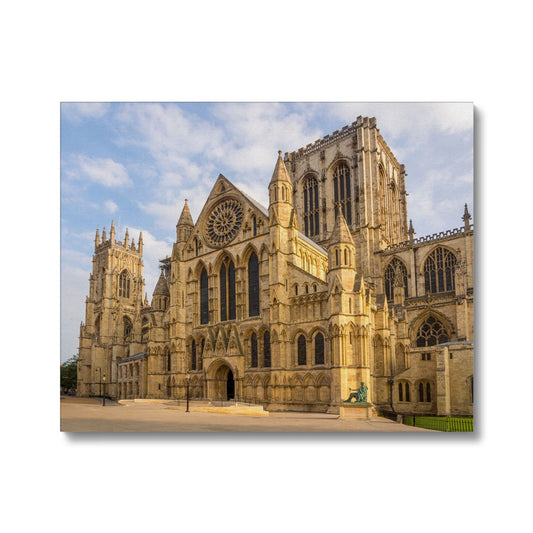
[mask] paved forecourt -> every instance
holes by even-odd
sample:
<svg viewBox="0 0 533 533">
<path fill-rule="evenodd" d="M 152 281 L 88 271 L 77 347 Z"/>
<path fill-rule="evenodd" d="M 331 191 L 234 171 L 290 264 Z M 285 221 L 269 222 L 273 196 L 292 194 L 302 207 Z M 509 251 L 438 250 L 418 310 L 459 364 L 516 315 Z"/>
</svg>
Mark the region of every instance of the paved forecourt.
<svg viewBox="0 0 533 533">
<path fill-rule="evenodd" d="M 185 405 L 180 405 L 176 402 L 138 402 L 132 401 L 119 403 L 107 400 L 104 407 L 101 399 L 71 398 L 61 398 L 60 412 L 60 429 L 64 432 L 428 432 L 429 430 L 407 426 L 379 417 L 373 417 L 369 420 L 351 419 L 341 419 L 336 415 L 320 413 L 261 413 L 257 410 L 244 408 L 237 414 L 231 414 L 231 408 L 220 408 L 213 412 L 202 404 L 190 403 L 190 412 L 185 411 Z"/>
</svg>

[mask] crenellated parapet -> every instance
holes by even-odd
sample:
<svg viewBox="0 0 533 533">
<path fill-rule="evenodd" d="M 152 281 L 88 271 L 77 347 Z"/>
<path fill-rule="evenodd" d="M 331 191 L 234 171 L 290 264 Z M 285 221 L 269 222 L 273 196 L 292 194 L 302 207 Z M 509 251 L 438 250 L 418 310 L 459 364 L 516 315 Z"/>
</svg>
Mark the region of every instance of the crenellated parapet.
<svg viewBox="0 0 533 533">
<path fill-rule="evenodd" d="M 468 230 L 462 227 L 451 229 L 432 234 L 395 244 L 390 245 L 383 250 L 383 252 L 392 252 L 392 253 L 418 245 L 423 244 L 430 244 L 447 239 L 452 237 L 472 235 L 474 232 L 474 227 L 471 223 Z"/>
</svg>

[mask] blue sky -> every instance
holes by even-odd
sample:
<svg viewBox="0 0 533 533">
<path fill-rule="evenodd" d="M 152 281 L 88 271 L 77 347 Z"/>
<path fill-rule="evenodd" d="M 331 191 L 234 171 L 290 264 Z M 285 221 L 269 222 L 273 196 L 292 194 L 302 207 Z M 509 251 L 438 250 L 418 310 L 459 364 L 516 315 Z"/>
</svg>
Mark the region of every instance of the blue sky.
<svg viewBox="0 0 533 533">
<path fill-rule="evenodd" d="M 359 115 L 376 117 L 381 133 L 407 172 L 408 212 L 418 236 L 460 226 L 465 202 L 473 216 L 473 105 L 467 103 L 61 103 L 61 361 L 77 352 L 79 325 L 83 319 L 96 228 L 108 230 L 113 219 L 121 240 L 126 229 L 135 241 L 142 230 L 144 243 L 144 274 L 149 300 L 159 274 L 158 260 L 170 254 L 175 234 L 175 226 L 186 198 L 196 219 L 219 172 L 263 205 L 268 206 L 267 188 L 279 151 L 293 151 L 353 122 Z"/>
</svg>

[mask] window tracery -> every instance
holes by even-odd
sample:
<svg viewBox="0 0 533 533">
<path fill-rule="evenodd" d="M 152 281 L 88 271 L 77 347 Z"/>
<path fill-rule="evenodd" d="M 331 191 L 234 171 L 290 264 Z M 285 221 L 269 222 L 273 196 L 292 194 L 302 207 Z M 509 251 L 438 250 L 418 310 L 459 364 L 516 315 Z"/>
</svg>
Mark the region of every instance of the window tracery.
<svg viewBox="0 0 533 533">
<path fill-rule="evenodd" d="M 304 335 L 303 334 L 298 337 L 297 346 L 297 361 L 298 365 L 305 365 L 307 364 L 306 355 L 306 339 Z"/>
<path fill-rule="evenodd" d="M 128 298 L 130 297 L 130 279 L 126 270 L 122 271 L 119 277 L 119 297 Z"/>
<path fill-rule="evenodd" d="M 248 287 L 249 309 L 249 316 L 258 316 L 260 313 L 260 302 L 259 279 L 259 265 L 257 255 L 252 253 L 248 262 Z"/>
<path fill-rule="evenodd" d="M 303 187 L 304 203 L 304 211 L 303 215 L 304 221 L 304 234 L 311 237 L 318 235 L 320 231 L 319 226 L 319 204 L 318 181 L 313 175 L 307 175 L 304 179 Z"/>
<path fill-rule="evenodd" d="M 389 264 L 386 269 L 384 279 L 385 277 L 385 290 L 386 296 L 389 301 L 394 299 L 394 286 L 403 286 L 406 299 L 408 296 L 407 270 L 403 262 L 397 258 L 394 258 Z"/>
<path fill-rule="evenodd" d="M 213 208 L 207 220 L 205 233 L 206 239 L 211 246 L 216 247 L 221 247 L 227 244 L 233 240 L 237 234 L 241 226 L 243 218 L 243 211 L 242 207 L 238 201 L 234 199 L 226 199 Z"/>
<path fill-rule="evenodd" d="M 430 315 L 418 329 L 416 335 L 416 347 L 426 347 L 449 342 L 450 339 L 449 334 L 443 324 L 437 319 L 434 316 Z"/>
<path fill-rule="evenodd" d="M 424 265 L 425 289 L 426 293 L 435 293 L 451 291 L 455 290 L 455 270 L 457 262 L 456 256 L 450 251 L 442 247 L 438 247 L 427 258 Z"/>
<path fill-rule="evenodd" d="M 208 279 L 207 272 L 205 268 L 203 268 L 200 277 L 200 324 L 207 324 L 209 321 L 209 312 L 208 289 Z"/>
<path fill-rule="evenodd" d="M 315 348 L 315 365 L 320 365 L 325 363 L 324 350 L 324 337 L 322 333 L 317 333 L 314 340 Z"/>
<path fill-rule="evenodd" d="M 334 196 L 334 203 L 336 208 L 336 212 L 340 208 L 348 225 L 352 225 L 351 190 L 351 181 L 350 170 L 348 166 L 345 162 L 340 162 L 337 166 L 333 174 Z"/>
<path fill-rule="evenodd" d="M 236 303 L 235 280 L 235 267 L 233 262 L 227 257 L 222 263 L 220 270 L 220 321 L 235 320 L 236 316 Z"/>
</svg>

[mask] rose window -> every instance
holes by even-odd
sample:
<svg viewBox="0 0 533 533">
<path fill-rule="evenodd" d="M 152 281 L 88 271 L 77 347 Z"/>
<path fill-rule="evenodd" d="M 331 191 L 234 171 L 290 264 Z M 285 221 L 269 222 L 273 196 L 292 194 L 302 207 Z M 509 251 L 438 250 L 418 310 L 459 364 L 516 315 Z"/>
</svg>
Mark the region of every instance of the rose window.
<svg viewBox="0 0 533 533">
<path fill-rule="evenodd" d="M 206 226 L 206 238 L 209 244 L 215 247 L 220 247 L 226 245 L 234 239 L 241 226 L 243 215 L 243 211 L 239 201 L 232 199 L 228 199 L 218 204 L 211 212 L 208 218 Z"/>
</svg>

